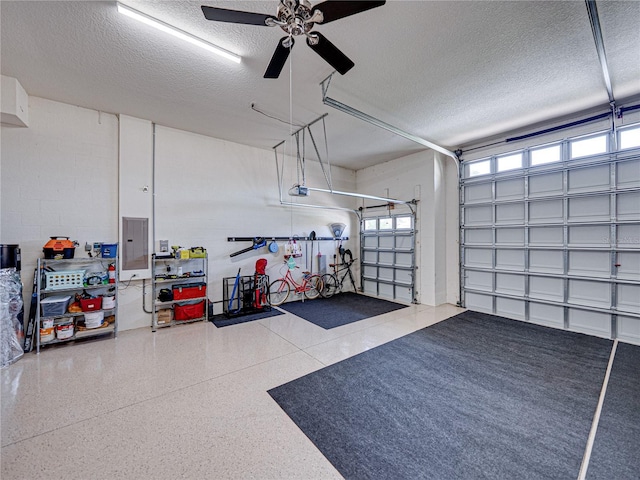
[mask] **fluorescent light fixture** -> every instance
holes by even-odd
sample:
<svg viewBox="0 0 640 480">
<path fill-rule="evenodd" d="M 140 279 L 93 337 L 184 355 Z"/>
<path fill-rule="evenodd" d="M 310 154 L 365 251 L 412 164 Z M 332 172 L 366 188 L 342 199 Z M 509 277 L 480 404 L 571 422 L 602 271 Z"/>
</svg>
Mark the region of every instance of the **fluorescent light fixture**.
<svg viewBox="0 0 640 480">
<path fill-rule="evenodd" d="M 117 3 L 118 12 L 152 27 L 211 52 L 226 58 L 237 63 L 241 63 L 241 57 L 238 55 L 186 32 L 124 5 L 120 3 Z"/>
</svg>

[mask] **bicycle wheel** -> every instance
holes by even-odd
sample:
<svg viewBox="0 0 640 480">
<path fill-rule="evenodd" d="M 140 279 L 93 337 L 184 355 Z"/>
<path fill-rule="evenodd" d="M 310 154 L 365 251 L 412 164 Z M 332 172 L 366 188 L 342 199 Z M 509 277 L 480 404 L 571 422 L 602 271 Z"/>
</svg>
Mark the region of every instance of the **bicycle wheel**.
<svg viewBox="0 0 640 480">
<path fill-rule="evenodd" d="M 336 277 L 331 274 L 322 274 L 323 288 L 321 294 L 323 298 L 329 298 L 334 295 L 337 291 L 338 287 L 338 283 Z"/>
<path fill-rule="evenodd" d="M 287 299 L 289 295 L 290 291 L 290 287 L 288 282 L 281 278 L 272 282 L 269 286 L 269 292 L 270 304 L 273 306 L 277 306 L 283 304 Z"/>
<path fill-rule="evenodd" d="M 307 285 L 304 291 L 304 294 L 307 299 L 314 299 L 318 297 L 321 293 L 323 289 L 323 283 L 321 275 L 314 274 L 309 276 L 307 280 Z"/>
</svg>

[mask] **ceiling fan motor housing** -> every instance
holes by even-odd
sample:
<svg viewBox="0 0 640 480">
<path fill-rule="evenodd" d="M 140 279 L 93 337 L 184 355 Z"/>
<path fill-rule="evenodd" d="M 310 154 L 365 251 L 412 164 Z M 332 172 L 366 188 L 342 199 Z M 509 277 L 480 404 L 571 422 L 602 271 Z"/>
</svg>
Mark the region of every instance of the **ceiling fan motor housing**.
<svg viewBox="0 0 640 480">
<path fill-rule="evenodd" d="M 291 35 L 296 36 L 306 34 L 312 29 L 315 23 L 312 19 L 311 8 L 311 3 L 307 0 L 286 0 L 279 3 L 277 14 L 278 20 L 284 24 L 280 25 L 282 30 Z"/>
</svg>

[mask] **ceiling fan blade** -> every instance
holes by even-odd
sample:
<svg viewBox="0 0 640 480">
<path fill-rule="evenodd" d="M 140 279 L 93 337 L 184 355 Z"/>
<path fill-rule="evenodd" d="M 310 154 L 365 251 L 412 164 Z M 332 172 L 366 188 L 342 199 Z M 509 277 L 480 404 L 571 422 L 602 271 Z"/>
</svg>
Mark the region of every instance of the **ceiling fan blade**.
<svg viewBox="0 0 640 480">
<path fill-rule="evenodd" d="M 233 23 L 268 26 L 266 22 L 268 18 L 275 19 L 272 15 L 250 12 L 239 11 L 207 6 L 201 6 L 203 12 L 206 19 L 208 20 Z"/>
<path fill-rule="evenodd" d="M 294 45 L 294 41 L 293 37 L 284 36 L 279 42 L 264 75 L 264 78 L 271 78 L 273 79 L 278 78 Z M 286 47 L 283 44 L 289 37 L 291 42 L 290 46 Z"/>
<path fill-rule="evenodd" d="M 311 13 L 312 14 L 317 10 L 322 11 L 324 19 L 318 24 L 325 24 L 342 18 L 384 5 L 386 1 L 342 1 L 330 0 L 321 3 L 313 7 Z"/>
<path fill-rule="evenodd" d="M 309 38 L 307 38 L 307 44 L 319 55 L 341 74 L 344 74 L 352 68 L 354 64 L 351 60 L 320 33 L 315 31 L 310 34 L 318 37 L 318 41 L 316 44 L 312 44 Z"/>
</svg>

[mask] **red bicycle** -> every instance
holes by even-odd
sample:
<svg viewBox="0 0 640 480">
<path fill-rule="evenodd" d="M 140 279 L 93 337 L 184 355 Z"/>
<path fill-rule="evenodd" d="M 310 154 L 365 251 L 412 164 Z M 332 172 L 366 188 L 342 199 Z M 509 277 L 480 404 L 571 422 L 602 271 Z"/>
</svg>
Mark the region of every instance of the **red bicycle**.
<svg viewBox="0 0 640 480">
<path fill-rule="evenodd" d="M 302 283 L 297 283 L 293 277 L 288 264 L 285 276 L 272 282 L 269 287 L 270 302 L 272 306 L 277 306 L 282 304 L 287 300 L 292 289 L 295 294 L 303 294 L 308 299 L 314 299 L 318 297 L 323 289 L 322 276 L 308 272 L 303 272 Z M 294 268 L 301 268 L 297 266 Z"/>
</svg>

